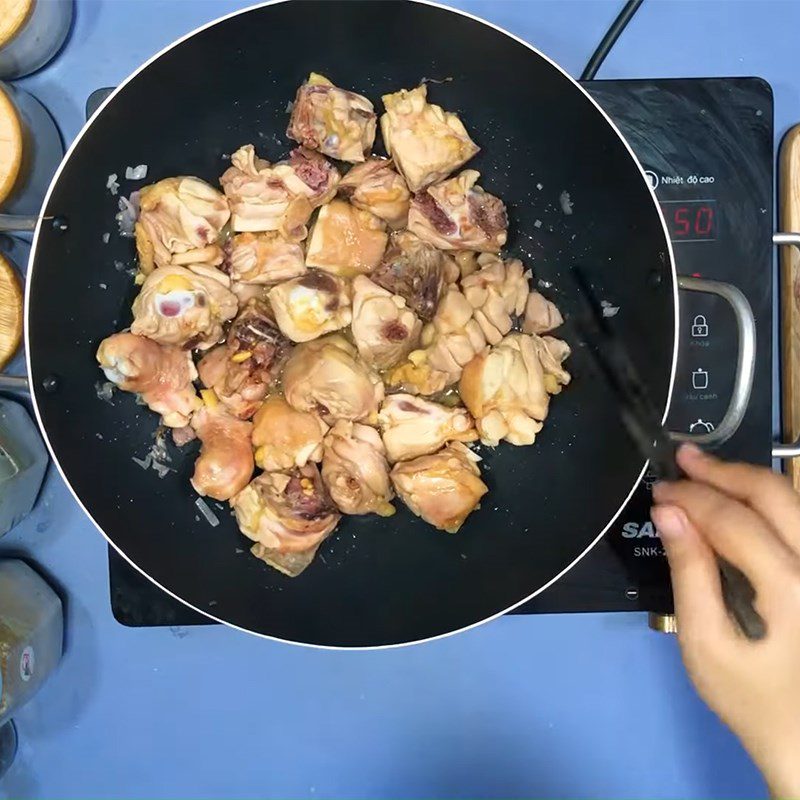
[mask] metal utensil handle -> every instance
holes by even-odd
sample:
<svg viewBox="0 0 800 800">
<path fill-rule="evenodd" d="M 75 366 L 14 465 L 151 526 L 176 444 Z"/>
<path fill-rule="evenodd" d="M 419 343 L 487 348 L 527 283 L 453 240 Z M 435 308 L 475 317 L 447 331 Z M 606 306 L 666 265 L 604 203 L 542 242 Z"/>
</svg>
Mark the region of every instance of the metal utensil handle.
<svg viewBox="0 0 800 800">
<path fill-rule="evenodd" d="M 773 445 L 772 452 L 773 458 L 785 459 L 794 458 L 800 456 L 800 439 L 790 443 L 778 443 Z M 800 233 L 792 232 L 777 232 L 773 234 L 773 244 L 777 246 L 794 246 L 800 249 Z"/>
<path fill-rule="evenodd" d="M 726 300 L 732 308 L 736 319 L 738 338 L 738 349 L 733 391 L 728 407 L 722 419 L 713 431 L 700 434 L 695 434 L 671 431 L 670 435 L 674 440 L 684 442 L 693 442 L 700 445 L 716 446 L 726 441 L 736 432 L 744 417 L 752 389 L 755 365 L 756 339 L 756 328 L 752 309 L 745 295 L 736 287 L 725 282 L 689 277 L 678 277 L 678 285 L 681 290 L 713 294 Z"/>
<path fill-rule="evenodd" d="M 39 216 L 16 216 L 0 214 L 0 232 L 26 232 L 35 230 L 37 224 L 39 220 Z"/>
</svg>

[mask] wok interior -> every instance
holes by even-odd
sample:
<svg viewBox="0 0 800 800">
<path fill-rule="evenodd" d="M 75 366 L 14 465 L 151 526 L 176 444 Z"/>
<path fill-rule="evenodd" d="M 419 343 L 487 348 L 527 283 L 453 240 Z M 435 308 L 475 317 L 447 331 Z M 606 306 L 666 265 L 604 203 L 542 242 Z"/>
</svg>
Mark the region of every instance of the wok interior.
<svg viewBox="0 0 800 800">
<path fill-rule="evenodd" d="M 614 404 L 578 346 L 567 364 L 574 381 L 551 407 L 550 416 L 534 447 L 483 449 L 482 472 L 491 492 L 456 536 L 435 531 L 402 508 L 394 518 L 346 518 L 309 569 L 293 581 L 247 555 L 248 544 L 225 509 L 217 508 L 222 523 L 215 529 L 198 513 L 189 483 L 196 446 L 172 456 L 175 472 L 162 479 L 131 461 L 148 452 L 158 420 L 119 392 L 112 406 L 97 399 L 95 350 L 103 336 L 128 324 L 135 286 L 114 261 L 133 266 L 134 245 L 116 234 L 117 201 L 105 188 L 108 175 L 141 163 L 149 166 L 147 183 L 172 175 L 196 175 L 215 184 L 237 146 L 250 142 L 271 161 L 287 153 L 287 104 L 309 71 L 317 71 L 379 103 L 380 95 L 430 79 L 430 100 L 458 113 L 482 151 L 468 166 L 480 170 L 482 186 L 507 202 L 510 219 L 508 253 L 521 258 L 568 317 L 574 305 L 567 270 L 578 261 L 595 275 L 598 294 L 621 309 L 614 321 L 660 408 L 666 406 L 674 340 L 673 281 L 665 237 L 653 199 L 629 151 L 598 110 L 557 68 L 522 44 L 481 23 L 449 11 L 411 3 L 282 3 L 239 14 L 199 33 L 164 54 L 125 86 L 86 131 L 64 166 L 45 211 L 69 219 L 66 233 L 43 226 L 36 249 L 28 309 L 29 359 L 38 409 L 60 467 L 90 515 L 119 549 L 155 581 L 200 610 L 249 630 L 299 642 L 343 646 L 399 644 L 453 631 L 503 611 L 547 584 L 584 552 L 622 506 L 644 464 L 622 430 Z M 43 379 L 57 376 L 57 391 L 43 391 Z M 560 197 L 566 190 L 574 207 L 565 215 Z M 123 182 L 121 192 L 128 193 L 142 183 Z"/>
</svg>

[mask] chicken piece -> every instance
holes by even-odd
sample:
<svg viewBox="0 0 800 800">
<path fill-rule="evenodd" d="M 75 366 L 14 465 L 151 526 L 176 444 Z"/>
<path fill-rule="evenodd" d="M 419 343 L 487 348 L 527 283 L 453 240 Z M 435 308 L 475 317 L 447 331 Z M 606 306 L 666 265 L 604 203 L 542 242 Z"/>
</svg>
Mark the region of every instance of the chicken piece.
<svg viewBox="0 0 800 800">
<path fill-rule="evenodd" d="M 519 259 L 509 259 L 505 261 L 493 254 L 483 253 L 477 259 L 480 269 L 461 280 L 462 292 L 473 308 L 473 317 L 480 327 L 489 344 L 497 344 L 510 332 L 514 318 L 522 315 L 528 297 L 530 272 L 525 270 Z"/>
<path fill-rule="evenodd" d="M 322 466 L 322 478 L 334 502 L 343 513 L 351 515 L 362 515 L 372 513 L 387 517 L 396 513 L 390 502 L 394 496 L 389 478 L 389 470 L 381 437 L 373 427 L 339 419 L 325 438 Z"/>
<path fill-rule="evenodd" d="M 191 426 L 201 442 L 200 454 L 196 461 L 191 484 L 197 493 L 221 501 L 228 500 L 243 489 L 249 482 L 255 469 L 251 441 L 252 423 L 244 421 L 230 414 L 216 398 L 212 390 L 204 390 L 205 405 L 192 416 Z"/>
<path fill-rule="evenodd" d="M 453 441 L 470 442 L 478 438 L 473 419 L 463 407 L 449 407 L 407 394 L 388 395 L 379 412 L 378 420 L 389 461 L 393 463 L 432 453 L 447 443 Z"/>
<path fill-rule="evenodd" d="M 441 107 L 427 102 L 427 86 L 423 84 L 412 90 L 402 90 L 382 97 L 386 112 L 380 119 L 382 136 L 387 152 L 392 157 L 412 192 L 417 192 L 429 185 L 442 180 L 476 154 L 480 149 L 470 138 L 464 126 L 456 114 L 443 111 Z"/>
<path fill-rule="evenodd" d="M 300 244 L 286 240 L 278 233 L 273 231 L 258 234 L 242 233 L 235 236 L 225 246 L 225 265 L 232 280 L 242 284 L 270 285 L 302 275 L 306 271 L 303 248 Z"/>
<path fill-rule="evenodd" d="M 307 81 L 300 86 L 295 99 L 286 135 L 309 149 L 316 150 L 332 158 L 350 162 L 363 162 L 372 149 L 376 132 L 377 120 L 372 103 L 361 95 L 334 86 L 326 77 L 312 72 Z"/>
<path fill-rule="evenodd" d="M 272 165 L 256 156 L 253 145 L 245 145 L 231 156 L 232 166 L 222 175 L 220 182 L 230 204 L 232 229 L 236 232 L 253 232 L 276 231 L 289 241 L 295 242 L 304 240 L 308 233 L 306 225 L 314 209 L 328 201 L 335 194 L 340 176 L 333 166 L 318 154 L 300 147 L 292 151 L 288 160 Z"/>
<path fill-rule="evenodd" d="M 338 187 L 338 193 L 357 208 L 370 212 L 384 221 L 395 231 L 406 226 L 411 195 L 402 176 L 394 169 L 392 160 L 374 157 L 361 164 L 354 166 L 341 180 Z"/>
<path fill-rule="evenodd" d="M 411 309 L 425 322 L 430 322 L 436 313 L 444 286 L 444 254 L 409 231 L 398 231 L 390 236 L 388 247 L 381 262 L 370 275 L 373 281 L 391 293 L 403 297 Z"/>
<path fill-rule="evenodd" d="M 438 452 L 395 464 L 390 474 L 395 491 L 413 513 L 435 527 L 450 533 L 457 532 L 467 517 L 478 505 L 481 498 L 489 489 L 481 479 L 478 465 L 479 457 L 462 443 L 454 442 Z"/>
<path fill-rule="evenodd" d="M 503 439 L 515 445 L 528 445 L 533 443 L 547 415 L 549 406 L 549 394 L 557 393 L 569 380 L 569 376 L 560 364 L 569 353 L 569 348 L 557 339 L 550 343 L 536 336 L 515 333 L 507 336 L 497 345 L 482 352 L 465 367 L 459 385 L 459 392 L 465 404 L 474 417 L 482 443 L 495 447 Z"/>
<path fill-rule="evenodd" d="M 324 270 L 335 275 L 345 277 L 368 273 L 378 265 L 386 249 L 387 239 L 384 222 L 370 212 L 356 208 L 343 200 L 336 199 L 321 208 L 309 239 L 306 257 L 306 265 Z"/>
<path fill-rule="evenodd" d="M 337 419 L 374 422 L 384 394 L 384 387 L 380 378 L 366 367 L 358 358 L 356 350 L 342 335 L 332 334 L 296 347 L 289 359 L 284 370 L 283 383 L 285 397 L 289 404 L 298 410 L 318 413 L 328 424 Z"/>
<path fill-rule="evenodd" d="M 505 204 L 498 198 L 489 194 L 475 184 L 481 174 L 474 170 L 465 170 L 457 176 L 441 183 L 433 185 L 415 195 L 409 209 L 408 228 L 422 239 L 443 250 L 472 250 L 484 252 L 498 252 L 506 242 L 508 222 Z"/>
<path fill-rule="evenodd" d="M 524 333 L 542 334 L 548 333 L 557 328 L 564 322 L 563 317 L 556 305 L 548 300 L 540 293 L 536 291 L 531 291 L 526 302 L 524 320 L 522 328 Z"/>
<path fill-rule="evenodd" d="M 231 216 L 226 198 L 218 191 L 200 179 L 192 177 L 177 177 L 166 179 L 142 189 L 139 196 L 139 216 L 135 226 L 135 235 L 140 271 L 147 276 L 157 267 L 200 263 L 217 266 L 222 260 L 222 252 L 217 242 L 222 229 Z"/>
<path fill-rule="evenodd" d="M 392 366 L 405 359 L 419 343 L 422 323 L 412 311 L 406 307 L 406 301 L 398 295 L 393 295 L 364 276 L 357 276 L 353 282 L 353 305 L 352 334 L 361 357 L 367 365 L 382 370 Z"/>
<path fill-rule="evenodd" d="M 341 278 L 322 272 L 314 270 L 298 278 L 279 284 L 271 289 L 268 296 L 279 327 L 285 336 L 295 342 L 306 342 L 325 334 L 345 327 L 350 324 L 352 317 L 350 302 L 349 288 L 346 281 Z"/>
<path fill-rule="evenodd" d="M 266 399 L 255 415 L 252 442 L 255 452 L 255 459 L 258 466 L 267 471 L 289 470 L 294 467 L 301 467 L 310 461 L 320 461 L 322 457 L 322 441 L 329 427 L 314 414 L 294 409 L 281 396 Z"/>
<path fill-rule="evenodd" d="M 571 350 L 566 342 L 557 338 L 549 336 L 534 336 L 534 343 L 544 371 L 545 389 L 552 395 L 560 393 L 562 388 L 570 382 L 571 376 L 562 366 L 564 361 L 569 357 Z"/>
<path fill-rule="evenodd" d="M 262 473 L 230 500 L 241 532 L 257 543 L 251 549 L 251 553 L 279 571 L 291 577 L 296 577 L 310 564 L 320 544 L 335 528 L 341 518 L 323 483 L 316 465 L 310 464 L 288 471 Z"/>
<path fill-rule="evenodd" d="M 459 273 L 457 280 L 465 278 L 471 275 L 480 269 L 478 262 L 477 253 L 472 251 L 462 250 L 454 253 L 453 257 L 456 263 Z"/>
<path fill-rule="evenodd" d="M 292 346 L 278 329 L 268 304 L 263 301 L 251 300 L 233 322 L 229 330 L 226 345 L 215 348 L 203 357 L 198 365 L 200 379 L 206 387 L 215 391 L 216 395 L 235 416 L 246 420 L 253 416 L 277 379 Z"/>
<path fill-rule="evenodd" d="M 117 385 L 121 390 L 138 393 L 151 410 L 161 415 L 163 424 L 173 428 L 181 428 L 187 425 L 191 416 L 202 404 L 192 385 L 197 375 L 190 353 L 177 347 L 161 345 L 147 338 L 129 333 L 117 333 L 103 340 L 98 349 L 96 358 L 107 379 Z"/>
<path fill-rule="evenodd" d="M 132 308 L 134 319 L 130 329 L 132 333 L 146 336 L 162 344 L 180 345 L 187 349 L 207 349 L 219 341 L 223 334 L 223 324 L 237 313 L 238 305 L 237 297 L 229 290 L 230 282 L 228 277 L 215 268 L 196 265 L 190 270 L 180 266 L 159 267 L 146 278 Z"/>
<path fill-rule="evenodd" d="M 479 325 L 472 317 L 473 309 L 462 293 L 454 286 L 450 286 L 441 301 L 433 322 L 423 327 L 421 339 L 422 349 L 410 352 L 407 362 L 393 369 L 388 377 L 388 384 L 413 394 L 432 395 L 459 381 L 463 367 L 473 359 L 486 345 L 486 339 Z"/>
</svg>

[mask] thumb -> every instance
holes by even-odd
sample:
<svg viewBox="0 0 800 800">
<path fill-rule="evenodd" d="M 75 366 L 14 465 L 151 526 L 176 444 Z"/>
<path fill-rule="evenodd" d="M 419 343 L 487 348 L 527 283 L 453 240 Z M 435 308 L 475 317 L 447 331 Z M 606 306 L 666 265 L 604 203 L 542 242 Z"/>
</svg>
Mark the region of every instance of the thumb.
<svg viewBox="0 0 800 800">
<path fill-rule="evenodd" d="M 714 632 L 725 634 L 730 630 L 730 622 L 723 602 L 718 564 L 713 551 L 680 507 L 673 505 L 660 505 L 651 509 L 651 517 L 657 529 L 666 552 L 670 568 L 675 608 L 681 638 L 705 637 Z"/>
</svg>

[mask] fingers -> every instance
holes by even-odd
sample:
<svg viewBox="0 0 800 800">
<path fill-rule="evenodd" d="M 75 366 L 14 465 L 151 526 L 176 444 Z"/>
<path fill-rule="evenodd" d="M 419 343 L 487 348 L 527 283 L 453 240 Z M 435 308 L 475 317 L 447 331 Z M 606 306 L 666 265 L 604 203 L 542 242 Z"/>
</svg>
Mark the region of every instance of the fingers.
<svg viewBox="0 0 800 800">
<path fill-rule="evenodd" d="M 784 577 L 789 564 L 795 560 L 788 548 L 775 534 L 768 523 L 755 511 L 743 503 L 706 484 L 695 481 L 682 481 L 675 483 L 662 483 L 654 486 L 653 495 L 656 503 L 679 506 L 712 549 L 737 567 L 749 577 L 760 597 L 779 591 L 779 584 Z"/>
<path fill-rule="evenodd" d="M 800 498 L 788 480 L 767 468 L 732 462 L 724 462 L 702 451 L 693 445 L 685 445 L 679 449 L 677 456 L 678 463 L 690 478 L 703 482 L 747 504 L 764 517 L 788 546 L 800 556 Z"/>
<path fill-rule="evenodd" d="M 719 569 L 713 551 L 703 540 L 682 509 L 673 505 L 662 505 L 652 509 L 651 516 L 659 532 L 668 557 L 672 579 L 673 593 L 679 633 L 683 641 L 695 641 L 705 638 L 730 635 L 733 629 L 722 599 Z"/>
</svg>

